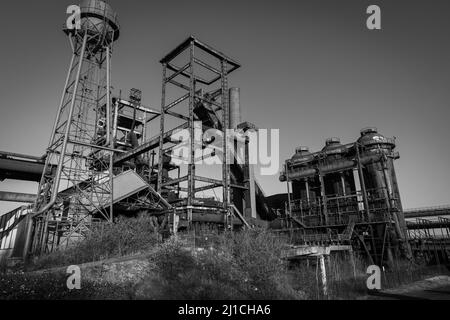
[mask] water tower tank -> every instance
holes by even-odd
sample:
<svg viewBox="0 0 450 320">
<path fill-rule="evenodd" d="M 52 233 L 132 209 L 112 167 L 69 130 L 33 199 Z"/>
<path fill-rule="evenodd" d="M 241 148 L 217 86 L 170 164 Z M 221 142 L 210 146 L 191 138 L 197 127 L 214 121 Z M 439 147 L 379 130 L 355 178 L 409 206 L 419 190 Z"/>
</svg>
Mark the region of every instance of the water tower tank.
<svg viewBox="0 0 450 320">
<path fill-rule="evenodd" d="M 90 42 L 102 43 L 111 43 L 119 38 L 120 29 L 117 14 L 113 10 L 111 6 L 103 1 L 99 0 L 83 0 L 79 5 L 81 13 L 81 29 L 75 31 L 82 35 L 86 32 L 91 37 Z M 66 27 L 63 29 L 67 33 L 74 32 Z"/>
</svg>

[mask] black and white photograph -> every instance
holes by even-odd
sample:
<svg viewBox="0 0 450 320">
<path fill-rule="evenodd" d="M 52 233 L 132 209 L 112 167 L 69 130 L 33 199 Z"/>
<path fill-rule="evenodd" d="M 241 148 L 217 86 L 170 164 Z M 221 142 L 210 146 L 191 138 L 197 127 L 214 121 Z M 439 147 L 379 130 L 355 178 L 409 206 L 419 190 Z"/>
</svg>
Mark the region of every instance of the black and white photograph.
<svg viewBox="0 0 450 320">
<path fill-rule="evenodd" d="M 305 303 L 351 300 L 358 304 L 386 300 L 450 300 L 450 2 L 442 0 L 278 0 L 194 0 L 188 1 L 136 0 L 3 1 L 0 16 L 0 302 L 41 301 L 143 300 L 179 319 L 257 318 L 272 319 L 283 309 L 278 303 L 289 301 L 285 311 Z"/>
</svg>

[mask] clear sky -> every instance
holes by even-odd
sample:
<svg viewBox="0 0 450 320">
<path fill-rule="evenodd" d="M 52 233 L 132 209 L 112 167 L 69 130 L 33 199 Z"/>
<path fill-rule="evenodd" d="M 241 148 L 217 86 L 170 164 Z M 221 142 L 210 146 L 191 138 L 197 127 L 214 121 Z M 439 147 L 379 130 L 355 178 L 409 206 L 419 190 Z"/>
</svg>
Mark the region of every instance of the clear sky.
<svg viewBox="0 0 450 320">
<path fill-rule="evenodd" d="M 430 206 L 450 203 L 450 152 L 449 145 L 450 87 L 449 1 L 311 0 L 266 0 L 262 1 L 238 0 L 219 1 L 215 0 L 167 1 L 110 0 L 110 4 L 118 12 L 121 25 L 121 36 L 114 50 L 112 75 L 115 91 L 122 89 L 127 93 L 131 87 L 142 88 L 144 104 L 160 109 L 161 67 L 158 60 L 191 34 L 238 60 L 244 66 L 230 77 L 230 85 L 240 87 L 244 120 L 252 122 L 261 128 L 279 128 L 281 140 L 281 161 L 291 156 L 296 146 L 305 145 L 315 151 L 323 147 L 326 137 L 337 136 L 347 143 L 356 140 L 362 127 L 375 126 L 385 136 L 396 136 L 401 158 L 395 162 L 404 207 Z M 0 150 L 41 156 L 47 144 L 70 58 L 70 46 L 61 29 L 66 19 L 65 7 L 78 2 L 62 0 L 4 2 L 0 11 Z M 381 6 L 382 30 L 368 31 L 365 25 L 367 7 L 370 3 Z M 258 178 L 267 195 L 285 192 L 285 184 L 280 183 L 277 175 Z M 36 184 L 6 180 L 0 183 L 0 189 L 36 193 Z M 0 213 L 18 206 L 12 203 L 0 203 Z"/>
</svg>

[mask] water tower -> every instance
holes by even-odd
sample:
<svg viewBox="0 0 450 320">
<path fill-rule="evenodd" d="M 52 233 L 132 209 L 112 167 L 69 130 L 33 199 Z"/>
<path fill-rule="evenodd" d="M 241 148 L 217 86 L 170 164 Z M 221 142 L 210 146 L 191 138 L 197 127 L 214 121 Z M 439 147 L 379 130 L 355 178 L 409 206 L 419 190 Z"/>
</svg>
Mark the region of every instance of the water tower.
<svg viewBox="0 0 450 320">
<path fill-rule="evenodd" d="M 69 29 L 64 25 L 64 31 L 69 39 L 72 51 L 72 55 L 67 74 L 60 103 L 57 112 L 48 147 L 45 168 L 38 190 L 38 194 L 33 213 L 29 219 L 27 248 L 26 252 L 44 252 L 53 250 L 55 246 L 69 244 L 74 238 L 83 236 L 93 221 L 93 217 L 112 220 L 112 168 L 113 152 L 110 87 L 110 64 L 113 46 L 119 35 L 119 27 L 117 15 L 107 3 L 99 0 L 87 0 L 80 3 L 80 28 Z"/>
</svg>

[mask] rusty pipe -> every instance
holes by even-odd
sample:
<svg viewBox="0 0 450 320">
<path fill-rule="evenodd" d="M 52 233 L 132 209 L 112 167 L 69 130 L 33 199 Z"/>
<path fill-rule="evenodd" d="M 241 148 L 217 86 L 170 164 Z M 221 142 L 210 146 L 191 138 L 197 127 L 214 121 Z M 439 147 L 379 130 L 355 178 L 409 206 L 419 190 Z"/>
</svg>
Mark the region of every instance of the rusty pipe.
<svg viewBox="0 0 450 320">
<path fill-rule="evenodd" d="M 286 175 L 290 180 L 295 179 L 305 178 L 311 176 L 316 175 L 319 170 L 323 174 L 332 173 L 330 172 L 345 170 L 353 168 L 357 165 L 357 160 L 345 160 L 335 164 L 331 164 L 319 166 L 318 168 L 310 168 L 291 173 L 287 172 L 286 171 Z M 370 155 L 361 158 L 361 163 L 362 165 L 374 162 L 380 161 L 382 155 Z"/>
</svg>

